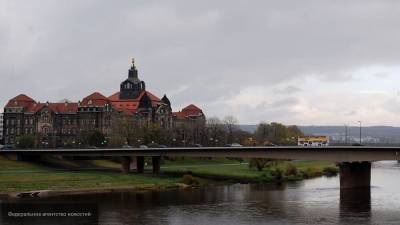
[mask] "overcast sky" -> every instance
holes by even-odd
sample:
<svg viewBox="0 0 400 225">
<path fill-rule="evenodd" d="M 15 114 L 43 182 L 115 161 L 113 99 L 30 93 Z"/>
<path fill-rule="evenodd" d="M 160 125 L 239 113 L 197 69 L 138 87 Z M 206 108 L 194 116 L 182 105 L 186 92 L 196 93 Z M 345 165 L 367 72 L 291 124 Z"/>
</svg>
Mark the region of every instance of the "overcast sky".
<svg viewBox="0 0 400 225">
<path fill-rule="evenodd" d="M 276 121 L 288 124 L 311 125 L 355 125 L 360 119 L 366 125 L 387 125 L 400 126 L 400 1 L 393 0 L 327 1 L 320 0 L 310 1 L 233 1 L 229 0 L 175 1 L 91 1 L 87 0 L 45 1 L 0 0 L 0 103 L 3 107 L 9 99 L 23 92 L 38 101 L 57 101 L 67 98 L 76 102 L 96 90 L 108 96 L 118 91 L 120 82 L 126 78 L 132 56 L 136 60 L 140 78 L 146 82 L 146 89 L 161 97 L 166 92 L 176 111 L 192 102 L 201 107 L 208 117 L 234 115 L 244 124 L 254 124 L 260 121 Z"/>
</svg>

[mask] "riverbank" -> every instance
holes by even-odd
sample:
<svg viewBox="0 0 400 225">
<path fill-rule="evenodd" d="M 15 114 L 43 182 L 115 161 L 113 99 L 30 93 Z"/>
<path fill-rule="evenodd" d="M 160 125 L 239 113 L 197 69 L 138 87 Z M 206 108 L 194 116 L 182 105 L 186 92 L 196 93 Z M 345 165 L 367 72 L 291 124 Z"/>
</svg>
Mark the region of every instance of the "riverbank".
<svg viewBox="0 0 400 225">
<path fill-rule="evenodd" d="M 159 189 L 175 187 L 180 180 L 180 177 L 159 176 L 151 174 L 124 174 L 113 171 L 98 171 L 94 170 L 72 171 L 69 169 L 56 168 L 28 162 L 12 161 L 0 156 L 0 193 L 5 194 L 9 193 L 22 192 L 36 190 L 48 190 L 59 191 L 63 190 L 73 191 L 77 191 L 93 189 L 100 189 L 124 187 L 125 188 L 135 188 L 136 190 L 151 189 Z M 67 160 L 62 163 L 69 163 Z"/>
<path fill-rule="evenodd" d="M 199 162 L 198 160 L 189 159 L 190 163 L 184 162 L 188 159 L 165 163 L 167 164 L 161 168 L 164 173 L 176 176 L 181 176 L 188 173 L 195 177 L 222 181 L 223 180 L 233 182 L 245 183 L 264 182 L 276 182 L 295 181 L 317 177 L 324 176 L 334 176 L 338 174 L 338 169 L 335 164 L 336 163 L 321 161 L 283 161 L 269 167 L 265 168 L 261 171 L 249 168 L 249 161 L 246 160 L 240 163 L 236 160 L 220 159 L 203 160 Z"/>
<path fill-rule="evenodd" d="M 92 193 L 121 191 L 161 190 L 186 187 L 183 183 L 202 186 L 236 182 L 277 182 L 303 179 L 323 175 L 325 168 L 335 168 L 334 164 L 326 162 L 306 161 L 283 162 L 262 171 L 249 170 L 248 161 L 240 162 L 230 159 L 202 159 L 182 158 L 171 160 L 163 160 L 162 174 L 154 175 L 150 172 L 151 168 L 146 166 L 146 173 L 142 174 L 123 174 L 119 172 L 120 164 L 109 160 L 86 160 L 82 161 L 62 160 L 53 158 L 47 159 L 43 162 L 38 164 L 29 162 L 13 161 L 0 156 L 0 194 L 10 194 L 16 196 L 17 193 L 39 190 L 46 190 L 45 193 L 60 194 Z M 287 168 L 295 168 L 295 173 L 288 174 Z M 188 173 L 192 175 L 188 178 L 183 176 Z"/>
</svg>

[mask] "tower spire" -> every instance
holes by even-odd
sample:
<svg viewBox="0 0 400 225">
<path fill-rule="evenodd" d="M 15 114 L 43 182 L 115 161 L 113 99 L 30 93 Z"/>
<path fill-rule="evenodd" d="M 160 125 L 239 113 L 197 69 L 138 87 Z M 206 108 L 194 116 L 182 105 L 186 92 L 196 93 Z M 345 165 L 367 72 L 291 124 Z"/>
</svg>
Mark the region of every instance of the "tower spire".
<svg viewBox="0 0 400 225">
<path fill-rule="evenodd" d="M 132 64 L 130 70 L 129 68 L 128 78 L 138 78 L 138 73 L 135 65 L 135 61 L 133 57 L 132 59 Z"/>
</svg>

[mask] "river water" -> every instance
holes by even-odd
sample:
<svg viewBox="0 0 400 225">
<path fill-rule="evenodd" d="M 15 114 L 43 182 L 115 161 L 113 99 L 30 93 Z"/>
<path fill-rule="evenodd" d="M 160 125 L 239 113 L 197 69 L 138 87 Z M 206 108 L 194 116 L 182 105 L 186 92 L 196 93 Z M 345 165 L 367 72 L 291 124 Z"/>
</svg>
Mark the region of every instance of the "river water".
<svg viewBox="0 0 400 225">
<path fill-rule="evenodd" d="M 368 224 L 400 224 L 400 164 L 393 161 L 373 163 L 372 176 L 372 186 L 371 191 L 361 190 L 340 193 L 339 184 L 339 177 L 328 178 L 324 177 L 281 185 L 263 184 L 240 184 L 192 189 L 130 193 L 96 194 L 33 200 L 37 203 L 50 201 L 59 203 L 68 202 L 78 206 L 80 202 L 85 203 L 95 203 L 98 208 L 98 219 L 100 225 L 126 225 L 134 224 L 157 225 L 177 224 L 188 225 L 205 225 L 280 224 L 355 224 L 359 225 Z M 24 224 L 71 224 L 71 221 L 63 223 L 63 219 L 53 220 L 42 219 L 24 220 Z M 2 219 L 1 224 L 18 224 L 14 221 Z M 85 220 L 79 220 L 83 225 Z M 73 224 L 81 224 L 77 222 Z"/>
</svg>

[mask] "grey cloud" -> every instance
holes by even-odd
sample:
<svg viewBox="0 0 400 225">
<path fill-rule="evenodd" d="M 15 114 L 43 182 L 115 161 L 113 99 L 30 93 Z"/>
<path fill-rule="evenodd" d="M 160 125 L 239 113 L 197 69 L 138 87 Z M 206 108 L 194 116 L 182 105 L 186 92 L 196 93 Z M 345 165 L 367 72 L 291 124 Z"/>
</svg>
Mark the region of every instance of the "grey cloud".
<svg viewBox="0 0 400 225">
<path fill-rule="evenodd" d="M 125 78 L 131 56 L 136 58 L 141 78 L 145 80 L 150 90 L 159 95 L 187 86 L 181 95 L 174 96 L 173 103 L 178 106 L 194 102 L 209 108 L 212 114 L 213 103 L 217 100 L 229 99 L 242 89 L 254 85 L 262 85 L 271 88 L 300 77 L 313 76 L 327 82 L 342 82 L 353 79 L 348 72 L 363 67 L 373 65 L 393 65 L 399 63 L 400 49 L 398 42 L 400 35 L 400 1 L 226 1 L 117 1 L 14 1 L 0 0 L 0 103 L 5 104 L 6 100 L 22 92 L 38 99 L 56 101 L 65 97 L 76 101 L 96 90 L 108 95 L 118 90 L 119 82 Z M 296 91 L 294 87 L 285 91 Z"/>
</svg>

